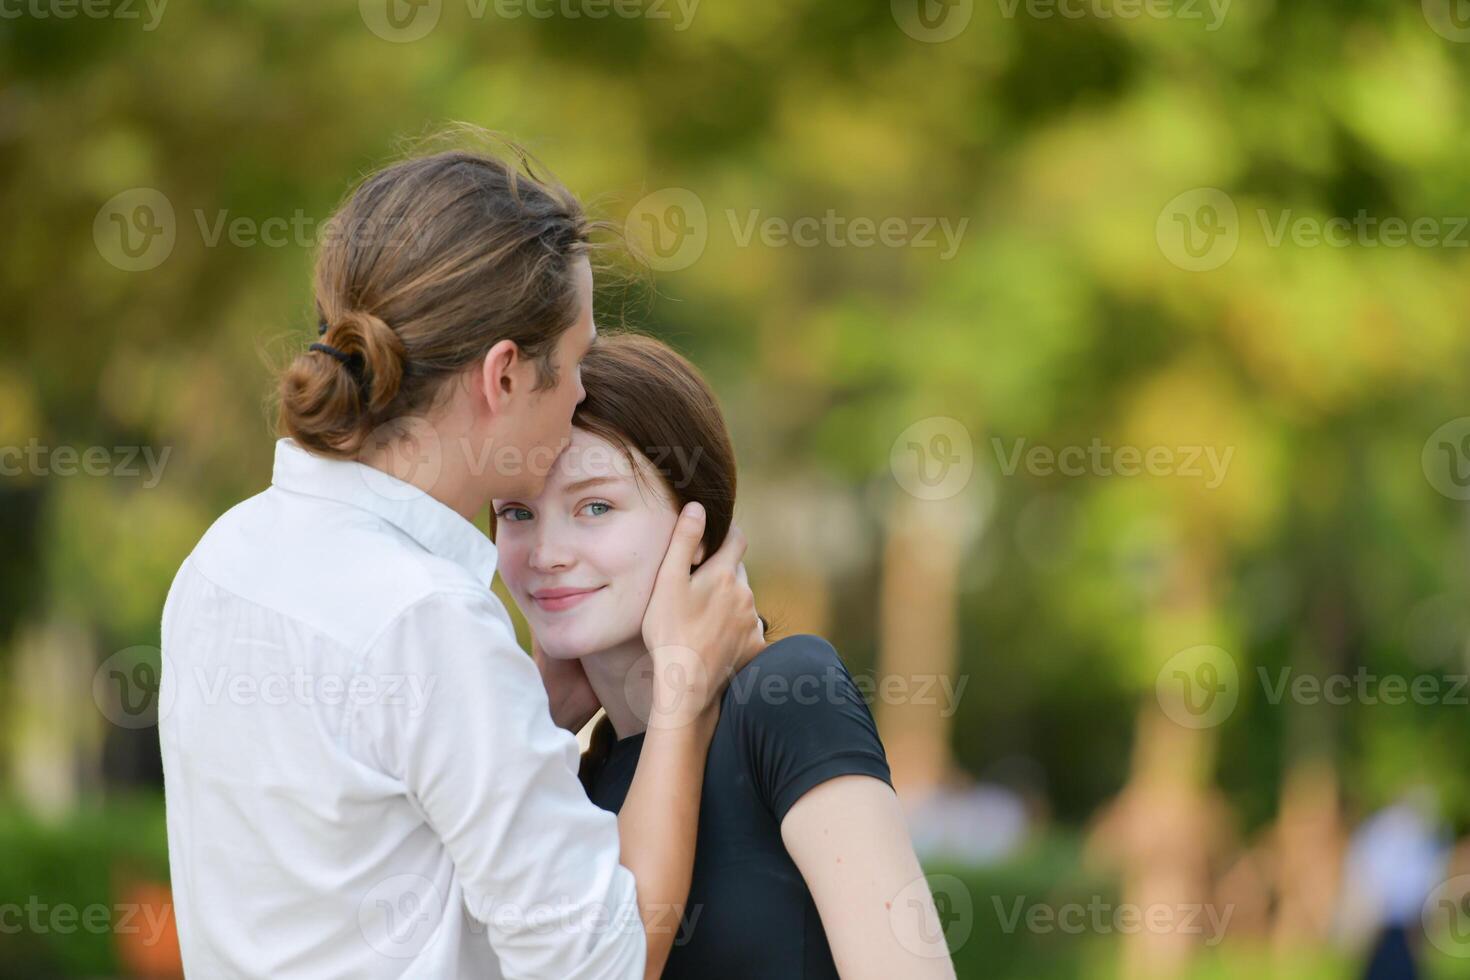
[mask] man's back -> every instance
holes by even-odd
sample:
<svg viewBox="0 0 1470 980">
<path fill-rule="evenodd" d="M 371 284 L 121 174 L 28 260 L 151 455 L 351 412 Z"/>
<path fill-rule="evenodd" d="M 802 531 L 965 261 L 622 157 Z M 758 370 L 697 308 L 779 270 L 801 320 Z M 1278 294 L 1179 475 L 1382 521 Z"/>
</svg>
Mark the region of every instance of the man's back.
<svg viewBox="0 0 1470 980">
<path fill-rule="evenodd" d="M 508 615 L 477 576 L 493 574 L 494 545 L 465 533 L 466 522 L 431 501 L 381 499 L 340 483 L 319 496 L 282 488 L 281 458 L 278 449 L 277 484 L 221 516 L 180 569 L 165 605 L 160 723 L 172 872 L 185 966 L 196 976 L 499 976 L 495 942 L 508 949 L 525 937 L 514 925 L 488 936 L 485 922 L 529 904 L 511 885 L 534 887 L 537 841 L 522 833 L 521 811 L 537 807 L 537 821 L 587 836 L 613 863 L 580 851 L 589 890 L 568 897 L 574 903 L 632 894 L 631 875 L 616 865 L 616 829 L 563 791 L 574 786 L 575 741 L 523 711 L 526 703 L 547 712 L 534 668 L 516 646 Z M 578 962 L 607 937 L 562 937 L 568 962 Z M 341 479 L 357 465 L 305 460 L 306 467 Z M 461 755 L 479 772 L 480 780 L 455 772 Z"/>
</svg>

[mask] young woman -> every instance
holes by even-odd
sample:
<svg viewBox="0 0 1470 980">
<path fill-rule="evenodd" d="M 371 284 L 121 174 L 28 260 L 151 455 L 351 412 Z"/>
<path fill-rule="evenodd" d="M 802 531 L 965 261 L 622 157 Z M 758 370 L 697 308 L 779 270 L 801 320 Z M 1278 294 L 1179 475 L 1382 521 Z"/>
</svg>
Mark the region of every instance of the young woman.
<svg viewBox="0 0 1470 980">
<path fill-rule="evenodd" d="M 732 680 L 724 696 L 707 764 L 692 887 L 664 977 L 706 980 L 857 977 L 917 979 L 954 976 L 935 911 L 910 843 L 871 714 L 832 646 L 817 636 L 799 635 L 777 640 Z M 625 808 L 635 767 L 647 752 L 649 707 L 658 691 L 639 626 L 639 610 L 652 592 L 661 556 L 682 506 L 698 501 L 708 513 L 700 554 L 715 553 L 730 526 L 737 487 L 734 454 L 718 405 L 696 369 L 670 348 L 648 337 L 620 335 L 601 339 L 582 362 L 586 397 L 574 413 L 572 438 L 540 494 L 496 499 L 494 533 L 504 580 L 546 657 L 580 663 L 606 712 L 583 763 L 582 779 L 593 802 L 615 812 Z"/>
<path fill-rule="evenodd" d="M 567 191 L 486 153 L 451 151 L 395 164 L 367 178 L 341 208 L 318 258 L 314 290 L 319 337 L 281 375 L 281 426 L 271 486 L 218 518 L 180 568 L 164 606 L 159 732 L 164 766 L 169 858 L 184 968 L 196 977 L 658 977 L 673 937 L 662 929 L 663 909 L 686 901 L 701 783 L 719 702 L 707 693 L 760 646 L 754 602 L 739 570 L 739 537 L 690 576 L 703 521 L 696 512 L 680 518 L 650 601 L 629 612 L 661 676 L 709 675 L 712 686 L 660 711 L 620 819 L 590 805 L 576 778 L 573 730 L 592 716 L 591 695 L 563 670 L 538 670 L 516 645 L 509 615 L 489 587 L 498 555 L 474 521 L 494 496 L 538 496 L 582 394 L 578 363 L 595 338 L 587 218 Z"/>
</svg>

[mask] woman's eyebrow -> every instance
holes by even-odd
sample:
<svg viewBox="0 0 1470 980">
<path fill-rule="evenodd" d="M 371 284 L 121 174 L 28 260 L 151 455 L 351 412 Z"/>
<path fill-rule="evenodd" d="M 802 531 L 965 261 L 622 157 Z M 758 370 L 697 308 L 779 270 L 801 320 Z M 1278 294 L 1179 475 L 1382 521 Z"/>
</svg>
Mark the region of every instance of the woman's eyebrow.
<svg viewBox="0 0 1470 980">
<path fill-rule="evenodd" d="M 601 484 L 618 482 L 619 478 L 615 476 L 605 476 L 595 476 L 583 479 L 567 485 L 562 488 L 562 492 L 567 493 L 573 493 Z"/>
</svg>

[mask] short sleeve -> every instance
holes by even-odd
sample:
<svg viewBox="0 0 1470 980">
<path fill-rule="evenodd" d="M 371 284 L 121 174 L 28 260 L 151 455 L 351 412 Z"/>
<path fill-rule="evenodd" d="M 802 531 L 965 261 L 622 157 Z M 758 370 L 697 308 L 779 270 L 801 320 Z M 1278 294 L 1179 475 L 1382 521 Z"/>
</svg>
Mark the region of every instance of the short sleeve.
<svg viewBox="0 0 1470 980">
<path fill-rule="evenodd" d="M 722 705 L 734 724 L 756 789 L 779 823 L 805 792 L 830 779 L 845 775 L 869 775 L 892 786 L 890 770 L 871 712 L 834 648 L 824 638 L 798 634 L 773 643 L 733 678 Z"/>
</svg>

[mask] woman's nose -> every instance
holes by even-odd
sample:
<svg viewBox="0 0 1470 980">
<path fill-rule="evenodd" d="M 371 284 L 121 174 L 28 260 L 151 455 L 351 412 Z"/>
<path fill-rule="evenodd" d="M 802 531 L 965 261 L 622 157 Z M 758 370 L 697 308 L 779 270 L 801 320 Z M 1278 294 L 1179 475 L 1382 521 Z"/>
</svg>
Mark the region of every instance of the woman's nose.
<svg viewBox="0 0 1470 980">
<path fill-rule="evenodd" d="M 540 572 L 546 572 L 562 570 L 568 567 L 571 563 L 570 555 L 564 549 L 557 547 L 554 543 L 543 540 L 539 540 L 532 548 L 529 557 L 529 562 L 532 568 Z"/>
</svg>

